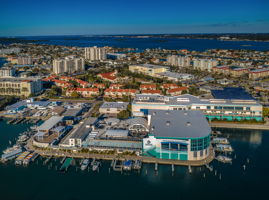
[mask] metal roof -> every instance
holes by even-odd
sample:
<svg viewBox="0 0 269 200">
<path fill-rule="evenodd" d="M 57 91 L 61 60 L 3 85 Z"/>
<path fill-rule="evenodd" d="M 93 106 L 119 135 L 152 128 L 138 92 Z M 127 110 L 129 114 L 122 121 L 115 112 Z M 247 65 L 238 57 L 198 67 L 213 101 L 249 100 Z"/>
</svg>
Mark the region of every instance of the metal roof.
<svg viewBox="0 0 269 200">
<path fill-rule="evenodd" d="M 88 135 L 92 129 L 91 126 L 92 125 L 96 122 L 97 118 L 90 117 L 92 118 L 89 118 L 81 122 L 80 123 L 72 132 L 70 135 L 70 138 L 77 139 L 79 139 L 84 140 Z"/>
<path fill-rule="evenodd" d="M 39 131 L 48 131 L 52 128 L 64 118 L 61 116 L 53 116 L 47 120 L 41 125 L 36 129 Z"/>
<path fill-rule="evenodd" d="M 211 90 L 211 92 L 214 98 L 217 99 L 232 99 L 249 100 L 253 100 L 253 97 L 242 88 L 238 87 L 228 87 L 220 90 Z"/>
<path fill-rule="evenodd" d="M 187 110 L 186 111 L 180 110 L 170 110 L 168 111 L 164 110 L 150 110 L 149 115 L 151 116 L 150 123 L 150 132 L 157 137 L 178 138 L 195 138 L 206 137 L 211 133 L 211 129 L 206 119 L 201 111 Z"/>
<path fill-rule="evenodd" d="M 127 109 L 127 105 L 130 103 L 124 102 L 104 102 L 101 106 L 100 108 L 116 108 Z"/>
</svg>

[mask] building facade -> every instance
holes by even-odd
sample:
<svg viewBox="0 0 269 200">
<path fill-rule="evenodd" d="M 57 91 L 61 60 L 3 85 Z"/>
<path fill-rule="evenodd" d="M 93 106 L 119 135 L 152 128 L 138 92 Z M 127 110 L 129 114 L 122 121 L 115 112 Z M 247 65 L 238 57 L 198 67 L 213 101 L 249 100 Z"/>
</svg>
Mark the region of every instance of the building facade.
<svg viewBox="0 0 269 200">
<path fill-rule="evenodd" d="M 107 53 L 105 48 L 100 48 L 95 46 L 93 47 L 89 47 L 85 48 L 85 59 L 92 61 L 105 60 L 106 58 L 106 53 Z"/>
<path fill-rule="evenodd" d="M 35 78 L 21 78 L 15 77 L 17 78 L 0 78 L 0 95 L 9 95 L 20 96 L 29 97 L 27 96 L 38 94 L 42 92 L 42 83 L 41 79 Z"/>
<path fill-rule="evenodd" d="M 13 77 L 15 75 L 15 71 L 14 68 L 2 67 L 0 69 L 0 77 Z"/>
<path fill-rule="evenodd" d="M 85 71 L 85 62 L 83 58 L 67 57 L 63 59 L 57 59 L 53 60 L 53 71 L 55 74 L 70 73 Z"/>
<path fill-rule="evenodd" d="M 218 65 L 218 61 L 211 59 L 193 59 L 193 68 L 196 69 L 204 71 L 212 71 L 212 68 Z"/>
<path fill-rule="evenodd" d="M 186 111 L 174 110 L 170 111 L 158 110 L 151 110 L 148 114 L 148 119 L 150 126 L 150 133 L 148 137 L 143 139 L 143 153 L 145 156 L 154 157 L 161 159 L 165 159 L 182 160 L 186 161 L 189 160 L 201 160 L 205 159 L 209 156 L 210 152 L 210 139 L 211 129 L 206 119 L 201 111 Z"/>
<path fill-rule="evenodd" d="M 157 65 L 147 64 L 144 64 L 140 65 L 131 65 L 129 66 L 129 70 L 132 72 L 145 74 L 150 76 L 154 76 L 155 77 L 158 73 L 167 72 L 168 70 L 169 69 L 165 66 Z"/>
<path fill-rule="evenodd" d="M 149 110 L 199 110 L 203 112 L 206 118 L 210 120 L 218 119 L 219 120 L 226 120 L 230 121 L 235 120 L 254 120 L 261 121 L 263 120 L 263 116 L 262 112 L 263 108 L 261 104 L 254 100 L 226 99 L 201 99 L 197 97 L 187 94 L 172 97 L 168 96 L 156 95 L 147 95 L 137 94 L 135 98 L 132 103 L 132 111 L 135 116 L 147 115 Z"/>
<path fill-rule="evenodd" d="M 189 56 L 185 56 L 171 55 L 172 56 L 168 56 L 167 59 L 167 64 L 169 64 L 173 66 L 180 67 L 186 67 L 191 65 L 191 58 Z"/>
</svg>

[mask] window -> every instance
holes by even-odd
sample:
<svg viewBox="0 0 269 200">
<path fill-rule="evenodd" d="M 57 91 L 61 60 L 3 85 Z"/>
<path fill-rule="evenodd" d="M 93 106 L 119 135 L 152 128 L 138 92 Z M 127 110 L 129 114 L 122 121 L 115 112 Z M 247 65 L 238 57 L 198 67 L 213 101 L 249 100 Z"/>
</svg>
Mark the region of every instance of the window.
<svg viewBox="0 0 269 200">
<path fill-rule="evenodd" d="M 201 150 L 200 153 L 200 157 L 204 156 L 203 155 L 203 150 Z"/>
<path fill-rule="evenodd" d="M 194 151 L 193 153 L 193 157 L 196 158 L 197 158 L 197 151 Z"/>
</svg>

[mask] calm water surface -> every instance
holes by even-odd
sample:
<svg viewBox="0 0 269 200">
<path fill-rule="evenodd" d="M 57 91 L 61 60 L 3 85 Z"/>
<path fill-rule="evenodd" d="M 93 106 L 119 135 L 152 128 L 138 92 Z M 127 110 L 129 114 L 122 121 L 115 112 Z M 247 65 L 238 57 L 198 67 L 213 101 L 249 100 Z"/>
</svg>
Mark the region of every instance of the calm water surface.
<svg viewBox="0 0 269 200">
<path fill-rule="evenodd" d="M 175 171 L 173 175 L 171 171 L 171 166 L 159 165 L 158 174 L 154 173 L 154 165 L 144 165 L 140 173 L 135 172 L 122 174 L 112 171 L 109 173 L 110 162 L 104 162 L 99 173 L 90 171 L 81 172 L 77 166 L 71 166 L 66 174 L 61 174 L 56 171 L 60 165 L 59 160 L 52 160 L 48 165 L 44 166 L 40 158 L 28 167 L 16 166 L 12 162 L 6 165 L 0 165 L 0 183 L 1 199 L 40 200 L 56 200 L 63 199 L 69 200 L 92 199 L 181 199 L 250 199 L 259 199 L 266 198 L 268 189 L 269 169 L 269 131 L 228 130 L 222 130 L 230 139 L 231 143 L 235 150 L 233 157 L 236 157 L 232 165 L 228 164 L 221 164 L 215 161 L 212 164 L 215 170 L 217 170 L 217 176 L 212 172 L 204 168 L 193 168 L 193 173 L 189 174 L 186 167 L 175 167 Z M 0 149 L 1 151 L 7 147 L 9 140 L 14 141 L 17 135 L 21 132 L 27 129 L 30 125 L 8 125 L 4 121 L 0 123 Z M 242 166 L 245 164 L 247 165 L 245 172 Z M 250 164 L 246 163 L 249 158 Z M 218 178 L 221 173 L 221 180 Z"/>
<path fill-rule="evenodd" d="M 269 42 L 240 41 L 222 41 L 214 39 L 191 39 L 169 38 L 135 38 L 127 37 L 123 38 L 98 36 L 99 37 L 89 36 L 35 36 L 33 37 L 20 37 L 20 39 L 31 40 L 42 40 L 35 43 L 44 44 L 56 45 L 75 46 L 81 47 L 96 46 L 108 46 L 124 48 L 137 48 L 141 50 L 148 48 L 154 48 L 177 49 L 184 49 L 202 51 L 209 49 L 245 49 L 263 51 L 269 51 Z"/>
</svg>

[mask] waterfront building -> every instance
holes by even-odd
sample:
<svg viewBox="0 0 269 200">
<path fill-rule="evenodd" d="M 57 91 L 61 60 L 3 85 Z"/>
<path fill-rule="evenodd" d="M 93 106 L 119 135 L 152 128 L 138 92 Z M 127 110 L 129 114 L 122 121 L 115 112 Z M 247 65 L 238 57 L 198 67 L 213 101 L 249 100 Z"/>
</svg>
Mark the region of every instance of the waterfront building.
<svg viewBox="0 0 269 200">
<path fill-rule="evenodd" d="M 191 58 L 189 56 L 185 56 L 171 55 L 172 56 L 168 56 L 167 59 L 167 63 L 173 66 L 180 67 L 187 67 L 191 65 Z"/>
<path fill-rule="evenodd" d="M 17 64 L 20 65 L 32 65 L 33 63 L 33 59 L 29 56 L 21 56 L 17 58 Z"/>
<path fill-rule="evenodd" d="M 209 156 L 210 152 L 210 139 L 211 129 L 206 119 L 201 111 L 187 110 L 150 110 L 148 113 L 148 121 L 150 128 L 148 137 L 143 139 L 143 153 L 145 156 L 154 157 L 161 159 L 168 159 L 189 161 L 197 160 L 201 160 L 205 159 Z"/>
<path fill-rule="evenodd" d="M 168 70 L 169 69 L 165 66 L 158 65 L 146 64 L 142 64 L 140 65 L 131 65 L 129 66 L 129 70 L 132 72 L 145 74 L 150 76 L 154 76 L 154 77 L 159 73 L 163 72 L 167 72 Z"/>
<path fill-rule="evenodd" d="M 85 71 L 85 63 L 83 58 L 76 58 L 72 56 L 68 56 L 70 57 L 66 57 L 63 59 L 54 59 L 53 62 L 53 71 L 55 74 L 70 73 Z"/>
<path fill-rule="evenodd" d="M 263 108 L 256 100 L 252 99 L 236 99 L 232 98 L 228 99 L 204 99 L 194 96 L 187 94 L 176 96 L 150 95 L 137 94 L 134 99 L 132 103 L 132 111 L 134 116 L 147 115 L 148 111 L 153 109 L 154 110 L 199 110 L 203 112 L 205 116 L 210 120 L 216 119 L 221 120 L 250 120 L 254 119 L 258 121 L 263 121 L 263 116 L 262 112 Z"/>
<path fill-rule="evenodd" d="M 198 69 L 204 71 L 212 71 L 212 68 L 218 65 L 218 61 L 211 59 L 193 59 L 193 67 L 194 69 Z"/>
<path fill-rule="evenodd" d="M 35 95 L 41 93 L 43 88 L 41 79 L 37 78 L 23 78 L 13 77 L 11 78 L 0 78 L 0 95 L 4 95 L 21 96 L 27 97 L 31 95 Z"/>
<path fill-rule="evenodd" d="M 13 77 L 15 75 L 15 71 L 14 68 L 5 67 L 1 67 L 0 70 L 0 77 Z"/>
<path fill-rule="evenodd" d="M 103 47 L 101 48 L 95 46 L 93 47 L 89 47 L 85 48 L 85 59 L 92 61 L 96 61 L 105 60 L 106 58 L 106 48 Z"/>
<path fill-rule="evenodd" d="M 120 112 L 124 110 L 127 110 L 127 107 L 129 103 L 125 102 L 104 102 L 99 109 L 100 114 L 115 115 L 116 115 Z"/>
</svg>

